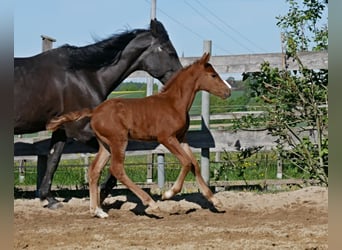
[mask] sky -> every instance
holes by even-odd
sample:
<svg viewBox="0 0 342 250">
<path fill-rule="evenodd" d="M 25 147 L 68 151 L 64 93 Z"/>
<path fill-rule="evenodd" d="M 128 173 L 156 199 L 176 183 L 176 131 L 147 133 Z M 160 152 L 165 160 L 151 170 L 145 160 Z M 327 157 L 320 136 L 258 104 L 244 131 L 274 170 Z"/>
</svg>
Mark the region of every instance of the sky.
<svg viewBox="0 0 342 250">
<path fill-rule="evenodd" d="M 276 16 L 287 14 L 288 6 L 285 0 L 172 0 L 157 0 L 157 7 L 156 16 L 164 25 L 179 56 L 201 56 L 203 51 L 203 40 L 212 40 L 212 55 L 247 54 L 281 52 L 280 30 L 276 25 Z M 97 1 L 85 0 L 60 0 L 56 1 L 38 0 L 32 1 L 14 0 L 14 57 L 21 57 L 32 56 L 42 51 L 41 35 L 46 35 L 57 39 L 52 47 L 58 47 L 67 44 L 78 46 L 82 46 L 94 43 L 94 38 L 101 39 L 128 29 L 143 28 L 148 28 L 151 14 L 151 5 L 150 0 L 101 0 Z"/>
</svg>

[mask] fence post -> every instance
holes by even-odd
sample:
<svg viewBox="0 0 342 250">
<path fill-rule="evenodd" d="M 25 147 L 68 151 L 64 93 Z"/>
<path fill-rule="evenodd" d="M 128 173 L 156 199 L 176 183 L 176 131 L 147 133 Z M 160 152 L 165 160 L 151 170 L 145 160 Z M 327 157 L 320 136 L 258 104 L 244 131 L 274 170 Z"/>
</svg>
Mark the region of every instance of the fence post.
<svg viewBox="0 0 342 250">
<path fill-rule="evenodd" d="M 147 175 L 146 177 L 147 181 L 145 182 L 149 183 L 152 183 L 153 181 L 153 160 L 154 156 L 153 158 L 153 152 L 152 154 L 148 154 L 147 157 Z"/>
<path fill-rule="evenodd" d="M 282 173 L 283 175 L 282 170 L 282 160 L 279 153 L 277 155 L 278 160 L 277 158 L 277 177 L 278 179 L 282 179 Z"/>
<path fill-rule="evenodd" d="M 151 3 L 151 20 L 155 19 L 156 17 L 156 0 L 152 0 Z"/>
<path fill-rule="evenodd" d="M 210 95 L 207 91 L 202 91 L 202 95 L 201 114 L 202 119 L 201 124 L 201 129 L 204 130 L 209 130 L 210 114 L 209 108 L 210 106 Z M 210 153 L 209 148 L 202 148 L 201 151 L 201 174 L 205 182 L 209 185 L 210 175 L 209 165 L 209 161 Z M 211 48 L 212 44 L 211 40 L 205 40 L 203 44 L 203 52 L 206 52 L 211 53 Z"/>
<path fill-rule="evenodd" d="M 89 154 L 87 153 L 85 154 L 83 154 L 84 160 L 84 183 L 88 183 L 88 176 L 89 160 Z"/>
<path fill-rule="evenodd" d="M 23 183 L 25 180 L 25 173 L 26 169 L 25 168 L 26 161 L 27 160 L 23 159 L 21 161 L 20 159 L 19 172 L 19 183 Z"/>
<path fill-rule="evenodd" d="M 146 182 L 148 183 L 152 183 L 153 179 L 152 180 L 153 167 L 153 163 L 152 158 L 153 160 L 153 156 L 152 154 L 148 154 L 147 157 L 147 174 L 146 178 L 147 178 Z M 147 77 L 146 90 L 146 96 L 149 96 L 153 94 L 153 88 L 154 80 L 152 76 L 148 76 L 150 77 Z"/>
<path fill-rule="evenodd" d="M 220 162 L 221 160 L 221 151 L 217 151 L 215 155 L 215 162 Z"/>
<path fill-rule="evenodd" d="M 146 92 L 146 96 L 149 96 L 153 94 L 153 86 L 154 82 L 153 79 L 154 81 L 153 77 L 149 76 L 151 77 L 147 77 L 147 81 Z"/>
<path fill-rule="evenodd" d="M 157 159 L 158 175 L 158 186 L 161 190 L 164 186 L 165 182 L 165 175 L 164 158 L 164 153 L 158 153 L 157 155 Z"/>
<path fill-rule="evenodd" d="M 165 177 L 164 154 L 157 154 L 157 161 L 158 181 L 157 179 L 159 188 L 163 188 L 164 186 L 165 181 Z M 153 77 L 148 77 L 147 82 L 147 87 L 146 96 L 149 96 L 153 94 L 153 86 L 154 82 L 153 81 Z M 147 167 L 147 172 L 149 176 L 150 174 L 150 181 L 148 176 L 147 181 L 148 182 L 152 182 L 152 170 L 153 164 L 151 165 L 148 164 Z M 148 163 L 151 156 L 147 156 Z M 160 89 L 162 87 L 159 87 L 159 91 Z"/>
<path fill-rule="evenodd" d="M 41 35 L 42 41 L 42 51 L 44 52 L 48 50 L 52 49 L 53 46 L 52 45 L 53 42 L 56 42 L 56 39 L 50 37 L 45 35 Z"/>
</svg>

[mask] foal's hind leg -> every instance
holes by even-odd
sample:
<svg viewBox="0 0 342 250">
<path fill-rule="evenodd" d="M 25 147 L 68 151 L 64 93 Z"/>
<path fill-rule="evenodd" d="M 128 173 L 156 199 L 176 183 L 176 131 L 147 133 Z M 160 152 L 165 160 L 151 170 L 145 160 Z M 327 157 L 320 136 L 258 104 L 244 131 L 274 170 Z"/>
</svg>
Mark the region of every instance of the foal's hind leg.
<svg viewBox="0 0 342 250">
<path fill-rule="evenodd" d="M 109 173 L 105 181 L 100 186 L 100 203 L 102 204 L 105 199 L 110 193 L 112 189 L 116 186 L 117 186 L 117 181 L 115 177 L 110 174 Z M 95 136 L 88 141 L 87 140 L 86 145 L 98 150 L 99 148 L 99 143 L 97 138 Z"/>
<path fill-rule="evenodd" d="M 124 164 L 125 152 L 127 141 L 123 140 L 116 139 L 115 141 L 111 140 L 111 152 L 112 154 L 110 170 L 111 174 L 116 177 L 116 178 L 136 195 L 142 202 L 146 206 L 150 207 L 151 212 L 157 212 L 158 207 L 155 201 L 144 191 L 133 182 L 131 180 L 127 175 L 124 169 Z"/>
<path fill-rule="evenodd" d="M 108 217 L 108 214 L 103 211 L 100 206 L 100 197 L 98 185 L 101 172 L 106 163 L 108 162 L 110 155 L 109 151 L 105 148 L 103 144 L 99 141 L 99 150 L 96 156 L 89 169 L 88 170 L 89 185 L 90 203 L 90 211 L 92 215 L 98 217 L 103 218 Z"/>
</svg>

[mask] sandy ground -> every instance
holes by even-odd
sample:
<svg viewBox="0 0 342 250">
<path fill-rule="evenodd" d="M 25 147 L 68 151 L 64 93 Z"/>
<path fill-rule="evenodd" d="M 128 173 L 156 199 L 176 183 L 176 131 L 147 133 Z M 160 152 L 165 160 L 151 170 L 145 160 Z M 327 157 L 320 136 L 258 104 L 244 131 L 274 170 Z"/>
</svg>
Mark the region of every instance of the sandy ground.
<svg viewBox="0 0 342 250">
<path fill-rule="evenodd" d="M 178 195 L 171 201 L 158 201 L 163 213 L 157 217 L 144 214 L 144 208 L 139 200 L 135 196 L 118 194 L 105 200 L 105 207 L 109 214 L 107 219 L 91 218 L 89 211 L 89 200 L 84 198 L 74 198 L 63 201 L 63 207 L 56 210 L 45 209 L 39 199 L 14 199 L 14 249 L 21 249 L 190 249 L 328 249 L 328 189 L 321 187 L 307 187 L 299 190 L 273 193 L 265 193 L 233 191 L 224 191 L 214 194 L 223 202 L 226 212 L 217 214 L 200 193 Z"/>
</svg>

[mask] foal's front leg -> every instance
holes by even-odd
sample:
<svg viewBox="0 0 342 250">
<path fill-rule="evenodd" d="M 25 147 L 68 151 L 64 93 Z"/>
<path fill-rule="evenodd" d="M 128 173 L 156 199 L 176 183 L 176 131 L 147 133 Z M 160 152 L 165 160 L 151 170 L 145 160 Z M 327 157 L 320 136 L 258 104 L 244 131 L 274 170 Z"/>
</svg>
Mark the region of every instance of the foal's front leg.
<svg viewBox="0 0 342 250">
<path fill-rule="evenodd" d="M 164 141 L 161 141 L 162 144 L 168 148 L 170 152 L 176 156 L 180 162 L 182 166 L 181 170 L 176 181 L 170 190 L 166 191 L 162 196 L 162 199 L 169 199 L 181 191 L 185 178 L 189 171 L 191 170 L 192 166 L 192 160 L 191 158 L 184 149 L 181 145 L 176 137 L 171 137 Z"/>
<path fill-rule="evenodd" d="M 212 192 L 207 185 L 203 178 L 201 174 L 200 168 L 197 160 L 191 150 L 190 146 L 186 143 L 182 143 L 182 145 L 185 151 L 190 157 L 192 161 L 193 166 L 192 170 L 195 176 L 196 176 L 196 180 L 200 187 L 202 194 L 214 205 L 216 209 L 221 211 L 223 210 L 223 206 L 221 202 L 214 196 Z"/>
<path fill-rule="evenodd" d="M 196 159 L 191 150 L 189 145 L 186 143 L 182 143 L 182 147 L 176 138 L 168 139 L 164 145 L 178 158 L 182 165 L 181 171 L 177 179 L 172 188 L 164 193 L 162 197 L 164 199 L 169 199 L 179 192 L 181 191 L 185 178 L 189 171 L 192 170 L 192 171 L 196 177 L 196 180 L 200 187 L 202 193 L 218 210 L 222 210 L 222 205 L 220 201 L 215 197 L 205 182 L 200 172 L 200 168 Z"/>
</svg>

